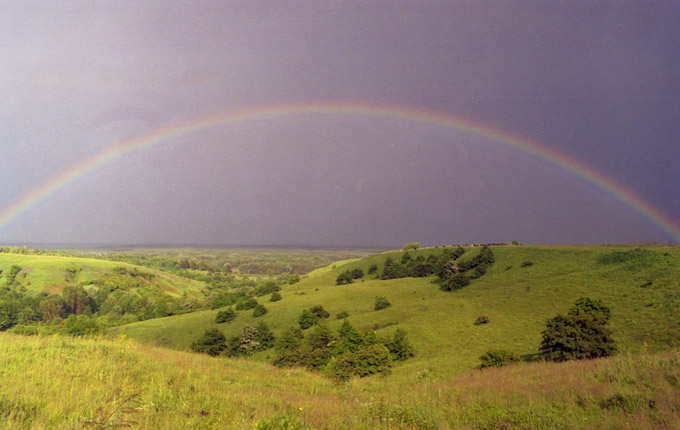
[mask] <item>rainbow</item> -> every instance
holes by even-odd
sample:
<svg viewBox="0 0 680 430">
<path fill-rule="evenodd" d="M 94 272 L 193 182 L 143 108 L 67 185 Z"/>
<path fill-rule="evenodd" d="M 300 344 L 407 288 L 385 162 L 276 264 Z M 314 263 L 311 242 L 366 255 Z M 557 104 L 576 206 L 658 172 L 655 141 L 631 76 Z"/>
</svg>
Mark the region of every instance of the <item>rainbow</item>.
<svg viewBox="0 0 680 430">
<path fill-rule="evenodd" d="M 478 135 L 531 154 L 582 178 L 631 207 L 672 236 L 674 240 L 680 242 L 680 224 L 668 214 L 622 184 L 580 161 L 564 153 L 513 133 L 442 112 L 414 108 L 362 103 L 322 103 L 318 104 L 296 104 L 254 107 L 249 109 L 215 113 L 183 121 L 170 123 L 136 136 L 117 141 L 93 156 L 78 163 L 42 185 L 34 189 L 0 212 L 0 230 L 24 213 L 59 190 L 107 164 L 129 153 L 153 147 L 194 132 L 254 120 L 266 120 L 299 115 L 358 115 L 380 117 L 430 124 Z"/>
</svg>

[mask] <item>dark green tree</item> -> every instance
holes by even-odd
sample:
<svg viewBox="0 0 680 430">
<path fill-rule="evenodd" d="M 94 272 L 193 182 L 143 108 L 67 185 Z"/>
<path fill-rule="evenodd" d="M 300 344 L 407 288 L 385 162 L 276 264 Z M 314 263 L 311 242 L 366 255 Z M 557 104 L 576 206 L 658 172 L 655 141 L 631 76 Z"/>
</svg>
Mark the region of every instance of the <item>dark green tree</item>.
<svg viewBox="0 0 680 430">
<path fill-rule="evenodd" d="M 352 283 L 353 281 L 352 273 L 348 270 L 349 271 L 342 272 L 336 279 L 336 284 L 339 285 L 344 285 Z"/>
<path fill-rule="evenodd" d="M 325 310 L 322 305 L 316 305 L 309 309 L 311 313 L 315 315 L 318 319 L 322 319 L 329 318 L 330 314 L 330 313 Z"/>
<path fill-rule="evenodd" d="M 606 326 L 611 310 L 601 302 L 587 298 L 582 298 L 571 308 L 566 316 L 559 314 L 547 322 L 547 327 L 542 333 L 543 338 L 539 350 L 540 355 L 545 359 L 555 361 L 563 361 L 571 359 L 587 359 L 608 356 L 614 354 L 617 350 L 616 345 L 611 336 L 611 332 Z"/>
<path fill-rule="evenodd" d="M 278 337 L 275 342 L 275 348 L 277 351 L 286 350 L 294 350 L 299 347 L 304 337 L 302 331 L 297 328 L 291 327 L 284 330 Z"/>
<path fill-rule="evenodd" d="M 392 339 L 387 342 L 386 346 L 390 353 L 392 360 L 396 361 L 400 361 L 408 359 L 414 355 L 414 351 L 407 338 L 407 334 L 405 330 L 401 329 L 397 329 L 394 334 Z"/>
<path fill-rule="evenodd" d="M 453 291 L 458 290 L 467 286 L 470 282 L 469 278 L 462 274 L 458 274 L 445 281 L 439 286 L 442 291 Z"/>
<path fill-rule="evenodd" d="M 352 352 L 356 352 L 364 346 L 364 340 L 362 335 L 346 319 L 338 331 L 339 339 L 334 348 L 333 355 L 338 356 L 348 351 Z"/>
<path fill-rule="evenodd" d="M 358 268 L 351 270 L 350 275 L 353 280 L 362 278 L 364 277 L 364 273 L 362 269 Z"/>
<path fill-rule="evenodd" d="M 267 312 L 267 310 L 265 306 L 261 304 L 258 304 L 253 310 L 253 317 L 259 317 L 265 315 Z"/>
<path fill-rule="evenodd" d="M 316 316 L 306 309 L 302 311 L 302 312 L 298 320 L 298 323 L 301 329 L 304 330 L 309 328 L 313 326 L 318 320 Z"/>
<path fill-rule="evenodd" d="M 257 326 L 257 331 L 255 336 L 255 340 L 259 343 L 259 349 L 264 350 L 268 349 L 274 346 L 275 342 L 275 337 L 273 333 L 266 323 L 260 322 Z"/>
<path fill-rule="evenodd" d="M 216 356 L 226 349 L 226 338 L 222 332 L 216 329 L 209 329 L 205 331 L 204 335 L 191 344 L 191 349 L 196 352 L 205 353 L 212 356 Z"/>
<path fill-rule="evenodd" d="M 215 323 L 218 324 L 232 321 L 236 317 L 236 313 L 233 308 L 229 307 L 227 310 L 221 311 L 218 312 L 215 318 Z"/>
</svg>

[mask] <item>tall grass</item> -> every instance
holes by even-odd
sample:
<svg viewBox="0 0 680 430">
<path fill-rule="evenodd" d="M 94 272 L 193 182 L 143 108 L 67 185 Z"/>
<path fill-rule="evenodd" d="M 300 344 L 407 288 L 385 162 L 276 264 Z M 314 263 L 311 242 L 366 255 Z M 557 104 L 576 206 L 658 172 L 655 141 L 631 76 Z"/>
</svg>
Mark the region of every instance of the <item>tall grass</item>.
<svg viewBox="0 0 680 430">
<path fill-rule="evenodd" d="M 252 361 L 216 358 L 144 345 L 122 338 L 25 337 L 0 333 L 0 428 L 32 429 L 138 428 L 143 429 L 240 429 L 263 428 L 366 429 L 584 429 L 611 428 L 634 429 L 675 429 L 680 421 L 680 354 L 676 352 L 648 355 L 624 355 L 614 358 L 579 362 L 522 364 L 498 369 L 467 371 L 445 379 L 435 379 L 424 369 L 413 377 L 389 378 L 372 377 L 338 385 L 315 374 L 295 369 L 281 369 Z"/>
</svg>

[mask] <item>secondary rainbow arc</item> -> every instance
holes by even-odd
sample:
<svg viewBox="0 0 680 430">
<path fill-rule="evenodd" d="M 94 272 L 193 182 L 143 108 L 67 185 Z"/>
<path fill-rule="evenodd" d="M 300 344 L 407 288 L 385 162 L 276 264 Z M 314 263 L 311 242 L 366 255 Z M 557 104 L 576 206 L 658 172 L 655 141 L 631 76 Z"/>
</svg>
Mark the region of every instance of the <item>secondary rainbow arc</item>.
<svg viewBox="0 0 680 430">
<path fill-rule="evenodd" d="M 128 153 L 152 147 L 188 134 L 208 129 L 247 121 L 272 119 L 280 117 L 323 114 L 372 116 L 434 124 L 443 127 L 471 133 L 524 151 L 585 179 L 607 193 L 612 195 L 635 210 L 672 236 L 675 241 L 680 241 L 680 224 L 668 214 L 619 182 L 603 174 L 596 169 L 571 156 L 554 149 L 513 133 L 442 112 L 399 106 L 382 105 L 366 103 L 318 103 L 263 106 L 242 110 L 213 113 L 183 121 L 170 123 L 136 136 L 115 142 L 93 156 L 78 163 L 40 186 L 33 189 L 0 212 L 0 229 L 4 228 L 11 222 L 57 191 Z"/>
</svg>

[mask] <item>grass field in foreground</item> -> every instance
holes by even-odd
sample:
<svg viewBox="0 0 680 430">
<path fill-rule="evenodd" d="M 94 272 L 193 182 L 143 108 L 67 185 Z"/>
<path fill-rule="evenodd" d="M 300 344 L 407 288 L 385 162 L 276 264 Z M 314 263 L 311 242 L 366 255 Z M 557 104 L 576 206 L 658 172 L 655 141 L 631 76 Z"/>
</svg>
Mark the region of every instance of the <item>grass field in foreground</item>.
<svg viewBox="0 0 680 430">
<path fill-rule="evenodd" d="M 381 254 L 335 267 L 283 289 L 281 302 L 270 303 L 266 295 L 258 299 L 269 309 L 264 317 L 254 318 L 251 311 L 241 311 L 233 322 L 217 325 L 213 323 L 217 311 L 206 311 L 135 323 L 114 329 L 140 341 L 185 349 L 208 328 L 216 326 L 227 335 L 234 335 L 245 325 L 256 325 L 260 321 L 266 322 L 276 333 L 288 326 L 295 326 L 302 310 L 321 303 L 332 315 L 325 323 L 336 330 L 343 321 L 333 318 L 338 312 L 348 311 L 350 323 L 362 331 L 377 329 L 378 335 L 389 335 L 397 328 L 405 328 L 417 354 L 394 370 L 394 377 L 412 377 L 424 371 L 440 379 L 478 365 L 478 357 L 490 349 L 503 348 L 525 355 L 536 354 L 547 319 L 567 311 L 579 297 L 586 296 L 603 300 L 612 310 L 610 326 L 622 352 L 661 351 L 680 347 L 680 246 L 648 246 L 636 254 L 636 247 L 606 246 L 501 246 L 492 248 L 497 260 L 488 273 L 460 291 L 442 292 L 431 278 L 410 278 L 381 281 L 369 276 L 350 285 L 334 285 L 338 274 L 347 269 L 362 268 L 366 273 L 371 264 L 377 264 L 380 272 L 387 256 L 400 256 L 398 252 Z M 373 311 L 375 296 L 386 296 L 393 306 L 380 311 Z M 489 316 L 489 324 L 473 325 L 479 315 Z M 411 255 L 441 252 L 441 249 L 425 249 Z M 464 258 L 474 255 L 480 248 L 470 248 Z M 272 353 L 264 352 L 254 358 L 265 360 Z M 614 261 L 620 254 L 636 257 Z"/>
<path fill-rule="evenodd" d="M 266 364 L 246 360 L 217 358 L 145 345 L 123 338 L 25 337 L 0 332 L 0 428 L 49 429 L 127 428 L 144 429 L 446 429 L 680 429 L 680 353 L 672 352 L 635 356 L 624 354 L 614 358 L 578 362 L 522 364 L 506 368 L 463 372 L 439 381 L 426 372 L 399 378 L 369 378 L 338 385 L 318 375 L 297 369 L 278 369 Z"/>
</svg>

